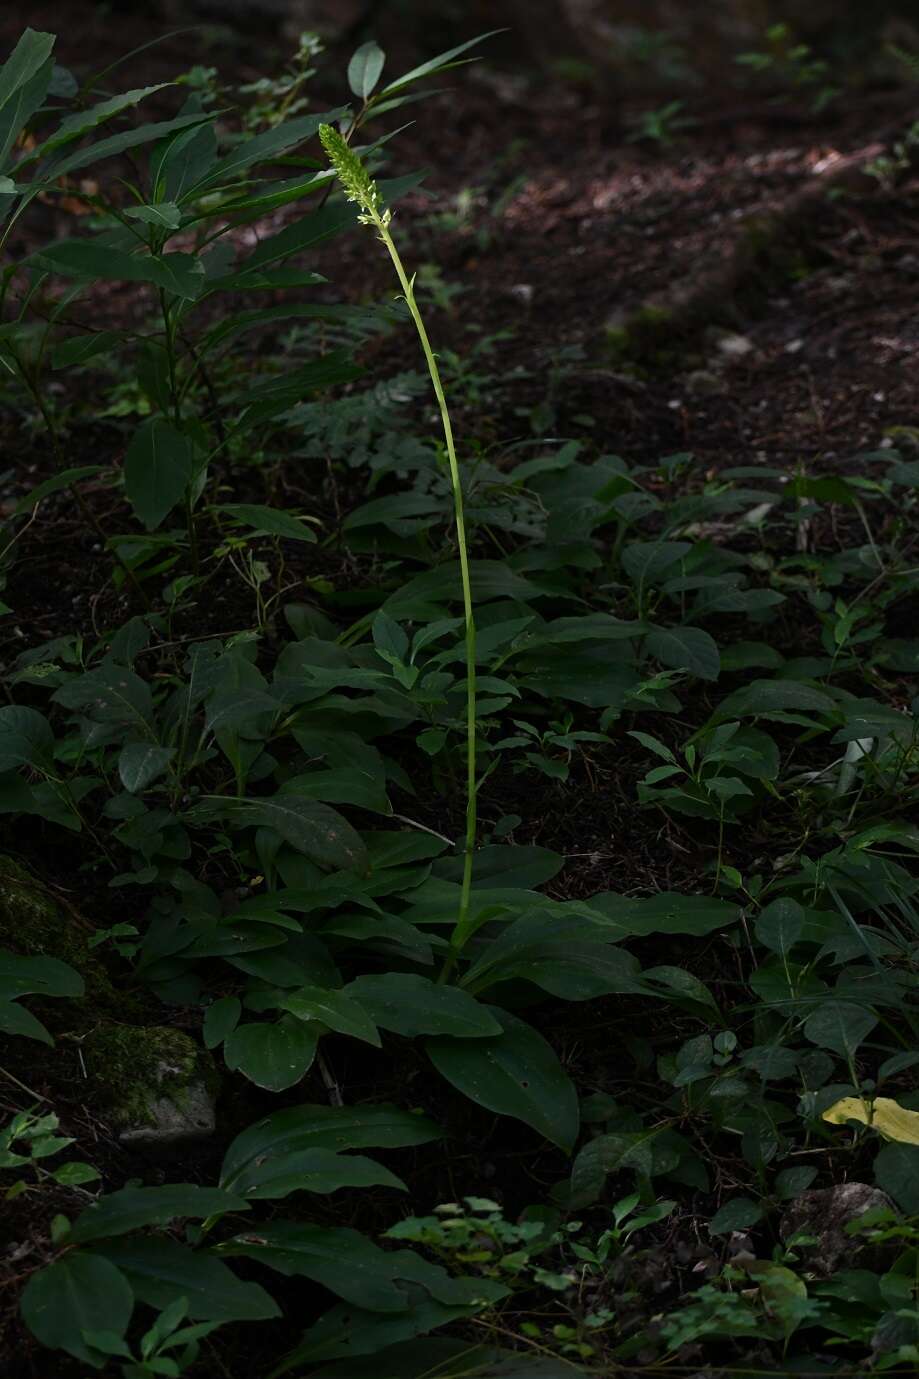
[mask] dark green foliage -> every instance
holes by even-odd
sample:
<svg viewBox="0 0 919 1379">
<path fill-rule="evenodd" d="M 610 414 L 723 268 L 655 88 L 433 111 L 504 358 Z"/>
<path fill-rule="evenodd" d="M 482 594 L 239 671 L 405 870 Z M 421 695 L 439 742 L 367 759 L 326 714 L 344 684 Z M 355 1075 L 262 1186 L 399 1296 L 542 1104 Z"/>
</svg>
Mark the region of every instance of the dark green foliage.
<svg viewBox="0 0 919 1379">
<path fill-rule="evenodd" d="M 35 1112 L 15 1118 L 0 1144 L 0 1167 L 23 1172 L 9 1196 L 70 1187 L 72 1211 L 56 1215 L 22 1294 L 22 1317 L 40 1343 L 127 1379 L 192 1372 L 215 1327 L 277 1319 L 289 1279 L 309 1281 L 301 1341 L 270 1370 L 329 1379 L 434 1374 L 555 1375 L 582 1362 L 681 1364 L 680 1347 L 759 1336 L 785 1357 L 799 1328 L 859 1365 L 914 1358 L 915 1229 L 875 1220 L 897 1253 L 887 1272 L 816 1283 L 774 1226 L 796 1194 L 868 1171 L 904 1214 L 916 1214 L 917 1145 L 823 1118 L 842 1098 L 888 1096 L 915 1111 L 919 706 L 910 684 L 919 650 L 899 616 L 919 587 L 904 523 L 916 520 L 919 469 L 893 451 L 860 457 L 844 476 L 741 468 L 705 480 L 685 452 L 643 466 L 573 441 L 463 460 L 477 630 L 477 788 L 490 807 L 476 847 L 461 943 L 455 925 L 464 876 L 458 800 L 468 689 L 453 497 L 443 454 L 413 428 L 425 381 L 406 371 L 353 389 L 366 339 L 405 323 L 400 309 L 303 300 L 326 282 L 299 257 L 352 227 L 352 208 L 334 197 L 313 136 L 329 121 L 353 138 L 370 118 L 416 98 L 411 83 L 455 66 L 467 43 L 380 87 L 385 55 L 370 41 L 353 54 L 346 76 L 357 106 L 303 115 L 310 45 L 301 45 L 293 75 L 227 134 L 205 82 L 172 118 L 134 126 L 124 116 L 156 88 L 60 107 L 48 36 L 28 31 L 0 73 L 0 206 L 10 229 L 71 172 L 94 167 L 90 230 L 34 251 L 2 277 L 0 359 L 52 435 L 58 467 L 16 505 L 12 529 L 42 501 L 93 478 L 122 498 L 123 533 L 104 532 L 115 580 L 139 610 L 116 629 L 27 647 L 8 671 L 0 725 L 0 812 L 82 846 L 104 883 L 132 897 L 140 920 L 95 933 L 93 945 L 118 937 L 124 982 L 177 1009 L 246 1095 L 296 1093 L 232 1139 L 216 1182 L 86 1191 L 96 1170 L 73 1162 L 47 1176 L 38 1161 L 72 1143 Z M 583 854 L 513 841 L 523 817 L 500 813 L 503 789 L 559 815 L 597 766 L 656 832 L 660 850 L 685 835 L 692 879 L 653 894 L 587 893 L 576 874 Z M 471 1197 L 371 1235 L 330 1219 L 338 1201 L 373 1202 L 377 1221 L 413 1211 L 413 1151 L 466 1133 L 495 1121 L 538 1164 L 547 1199 L 511 1223 L 491 1200 Z M 690 1304 L 636 1337 L 602 1301 L 637 1259 L 630 1240 L 707 1201 L 706 1239 L 757 1232 L 727 1272 L 709 1270 Z M 68 465 L 46 378 L 103 366 L 107 358 L 124 464 Z M 9 926 L 0 960 L 0 1028 L 16 1039 L 52 1040 L 29 1002 L 83 997 L 83 977 Z M 365 485 L 336 526 L 274 505 L 262 475 L 268 437 Z M 253 596 L 253 625 L 233 634 L 175 635 L 177 622 L 231 569 Z M 129 283 L 147 312 L 140 330 L 77 331 L 69 307 L 102 283 Z M 517 1333 L 539 1351 L 502 1350 L 512 1298 L 538 1290 L 568 1310 L 554 1328 L 524 1322 Z M 268 565 L 341 551 L 354 581 L 310 575 L 291 601 Z M 372 1069 L 356 1105 L 321 1105 L 338 1058 Z M 827 553 L 794 538 L 828 508 L 859 519 Z M 238 252 L 230 233 L 312 196 L 316 203 Z M 497 1328 L 482 1346 L 426 1333 L 476 1316 Z M 458 355 L 444 365 L 460 404 L 477 388 Z M 294 323 L 283 350 L 249 350 L 281 322 Z M 378 184 L 387 204 L 418 184 L 412 175 Z M 135 179 L 122 186 L 110 170 L 128 149 Z"/>
</svg>

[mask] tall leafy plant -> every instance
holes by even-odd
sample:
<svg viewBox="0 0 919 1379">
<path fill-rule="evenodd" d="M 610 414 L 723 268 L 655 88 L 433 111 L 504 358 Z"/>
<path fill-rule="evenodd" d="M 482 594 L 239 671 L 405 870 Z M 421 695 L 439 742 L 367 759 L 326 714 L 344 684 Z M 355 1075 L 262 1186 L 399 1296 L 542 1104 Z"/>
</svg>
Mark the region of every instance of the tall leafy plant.
<svg viewBox="0 0 919 1379">
<path fill-rule="evenodd" d="M 376 91 L 385 56 L 375 43 L 362 45 L 350 63 L 348 81 L 360 104 L 292 116 L 286 106 L 266 128 L 225 135 L 207 95 L 193 90 L 176 116 L 95 136 L 169 83 L 140 88 L 88 105 L 93 80 L 83 90 L 53 63 L 54 36 L 26 30 L 0 74 L 0 225 L 0 249 L 36 198 L 82 203 L 93 232 L 42 244 L 23 260 L 6 264 L 0 277 L 0 362 L 21 383 L 51 432 L 60 471 L 42 493 L 71 485 L 82 503 L 78 484 L 100 467 L 68 468 L 46 381 L 46 372 L 84 366 L 104 356 L 130 359 L 143 397 L 143 416 L 125 442 L 124 492 L 147 536 L 109 539 L 128 575 L 160 572 L 176 562 L 183 539 L 196 573 L 201 562 L 201 507 L 218 530 L 241 520 L 249 530 L 275 530 L 278 519 L 263 510 L 210 502 L 209 474 L 215 460 L 245 453 L 254 436 L 306 396 L 357 376 L 351 349 L 331 348 L 300 364 L 251 379 L 247 370 L 222 367 L 221 360 L 243 335 L 285 319 L 346 321 L 365 333 L 379 324 L 375 311 L 285 299 L 263 308 L 259 296 L 317 285 L 325 279 L 295 259 L 354 224 L 351 208 L 325 206 L 332 179 L 303 149 L 324 122 L 343 120 L 352 136 L 371 119 L 421 97 L 410 86 L 450 67 L 469 42 L 442 54 Z M 76 318 L 76 304 L 101 283 L 131 283 L 149 295 L 152 323 L 140 329 Z M 240 254 L 233 234 L 270 213 L 315 197 L 319 205 Z M 175 511 L 184 512 L 185 536 L 162 528 Z M 412 175 L 386 190 L 390 200 L 419 179 Z M 119 177 L 96 170 L 120 158 Z M 282 164 L 296 175 L 280 178 L 271 171 Z M 94 182 L 71 185 L 91 167 Z M 239 310 L 239 295 L 256 299 L 251 308 Z M 91 510 L 83 513 L 102 536 Z"/>
</svg>

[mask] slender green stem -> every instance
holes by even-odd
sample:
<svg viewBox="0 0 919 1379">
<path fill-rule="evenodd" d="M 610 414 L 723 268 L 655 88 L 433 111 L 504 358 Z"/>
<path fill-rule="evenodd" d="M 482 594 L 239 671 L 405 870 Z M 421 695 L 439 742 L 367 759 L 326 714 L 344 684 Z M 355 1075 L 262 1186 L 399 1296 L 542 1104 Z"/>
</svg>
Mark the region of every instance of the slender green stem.
<svg viewBox="0 0 919 1379">
<path fill-rule="evenodd" d="M 345 139 L 329 126 L 320 126 L 320 137 L 349 199 L 358 203 L 363 213 L 358 219 L 375 227 L 390 256 L 420 341 L 439 408 L 448 458 L 452 489 L 464 608 L 467 693 L 467 791 L 464 861 L 458 918 L 451 937 L 449 952 L 440 975 L 442 983 L 449 976 L 470 934 L 470 910 L 472 875 L 477 826 L 476 735 L 476 637 L 464 513 L 462 484 L 448 407 L 439 369 L 413 289 L 413 280 L 408 277 L 397 248 L 388 229 L 392 213 L 382 208 L 376 186 Z"/>
<path fill-rule="evenodd" d="M 467 936 L 473 863 L 477 826 L 476 754 L 476 638 L 464 514 L 462 485 L 448 408 L 437 362 L 414 294 L 412 282 L 407 275 L 389 231 L 377 213 L 374 221 L 391 258 L 417 331 L 439 407 L 447 452 L 452 486 L 464 608 L 467 688 L 467 787 L 466 828 L 462 885 L 458 920 L 452 939 L 447 971 L 452 965 Z"/>
</svg>

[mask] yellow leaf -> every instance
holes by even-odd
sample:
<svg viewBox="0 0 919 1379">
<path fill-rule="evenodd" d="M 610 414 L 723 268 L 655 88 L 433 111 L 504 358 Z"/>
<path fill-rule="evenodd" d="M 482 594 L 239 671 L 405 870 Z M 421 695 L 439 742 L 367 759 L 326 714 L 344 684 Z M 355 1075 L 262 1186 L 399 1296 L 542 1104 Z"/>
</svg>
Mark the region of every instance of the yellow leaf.
<svg viewBox="0 0 919 1379">
<path fill-rule="evenodd" d="M 887 1139 L 919 1146 L 919 1113 L 902 1107 L 893 1099 L 880 1097 L 869 1103 L 859 1098 L 849 1097 L 840 1100 L 823 1113 L 822 1119 L 833 1124 L 843 1124 L 850 1120 L 857 1120 L 876 1130 Z"/>
</svg>

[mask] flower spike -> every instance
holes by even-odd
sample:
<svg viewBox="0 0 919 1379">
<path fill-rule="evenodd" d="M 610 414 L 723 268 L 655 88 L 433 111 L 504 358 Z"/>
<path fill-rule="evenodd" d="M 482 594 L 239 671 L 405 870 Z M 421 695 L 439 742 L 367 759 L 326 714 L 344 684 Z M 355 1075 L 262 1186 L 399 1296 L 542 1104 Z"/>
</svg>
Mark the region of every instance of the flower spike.
<svg viewBox="0 0 919 1379">
<path fill-rule="evenodd" d="M 388 225 L 391 219 L 391 211 L 382 209 L 378 188 L 357 155 L 350 147 L 339 131 L 326 123 L 319 126 L 320 140 L 345 192 L 347 199 L 358 204 L 364 213 L 358 217 L 361 223 Z"/>
</svg>

